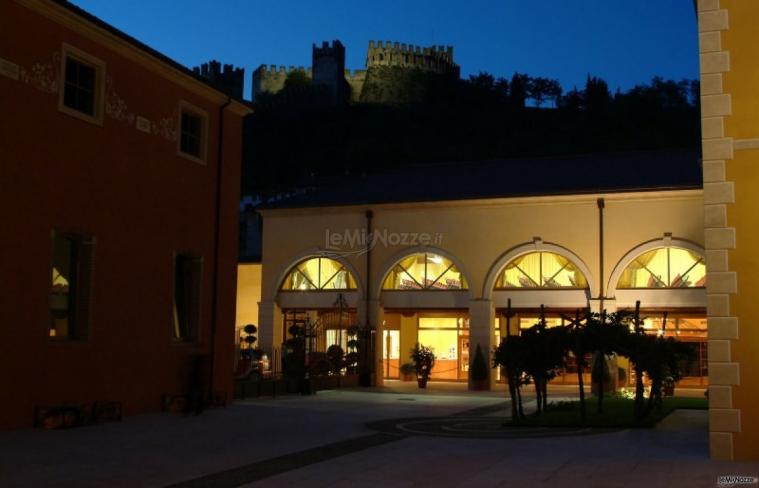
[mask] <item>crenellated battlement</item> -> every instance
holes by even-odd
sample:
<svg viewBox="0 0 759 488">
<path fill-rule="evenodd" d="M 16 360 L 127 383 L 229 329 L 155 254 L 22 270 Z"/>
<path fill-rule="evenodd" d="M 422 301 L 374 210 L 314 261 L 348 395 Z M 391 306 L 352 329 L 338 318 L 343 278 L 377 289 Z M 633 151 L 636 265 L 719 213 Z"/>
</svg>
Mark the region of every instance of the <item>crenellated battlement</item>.
<svg viewBox="0 0 759 488">
<path fill-rule="evenodd" d="M 254 70 L 254 76 L 257 72 L 261 76 L 286 76 L 295 71 L 304 71 L 310 75 L 311 71 L 311 67 L 296 66 L 274 65 L 263 65 L 263 64 Z"/>
<path fill-rule="evenodd" d="M 272 65 L 267 66 L 262 64 L 253 71 L 252 80 L 252 99 L 255 100 L 257 94 L 264 92 L 275 93 L 281 91 L 284 87 L 285 81 L 290 74 L 297 71 L 305 72 L 308 77 L 312 78 L 312 71 L 311 67 L 296 66 Z"/>
<path fill-rule="evenodd" d="M 355 102 L 359 100 L 369 69 L 382 66 L 395 66 L 403 68 L 416 68 L 426 71 L 459 77 L 459 66 L 454 62 L 453 47 L 440 45 L 424 47 L 404 43 L 388 41 L 369 41 L 366 60 L 366 69 L 350 70 L 345 68 L 345 48 L 339 40 L 330 41 L 312 45 L 312 67 L 273 65 L 260 65 L 253 73 L 253 100 L 261 92 L 277 93 L 282 90 L 288 76 L 295 71 L 302 71 L 317 84 L 329 86 L 335 100 L 345 99 L 345 83 L 350 87 L 350 99 Z"/>
<path fill-rule="evenodd" d="M 222 91 L 233 97 L 242 98 L 244 79 L 244 68 L 236 68 L 231 64 L 226 64 L 222 65 L 219 61 L 212 60 L 207 63 L 204 63 L 197 67 L 192 68 L 194 73 L 208 80 Z"/>
<path fill-rule="evenodd" d="M 453 56 L 453 47 L 440 45 L 424 47 L 415 45 L 388 41 L 369 41 L 366 62 L 366 68 L 382 66 L 395 66 L 407 68 L 415 68 L 438 73 L 448 73 L 458 75 L 459 67 L 455 64 Z"/>
<path fill-rule="evenodd" d="M 330 58 L 335 57 L 337 58 L 344 57 L 345 53 L 345 48 L 339 40 L 333 40 L 331 44 L 327 41 L 323 41 L 321 47 L 317 47 L 314 43 L 312 47 L 312 55 L 314 59 L 319 58 Z"/>
</svg>

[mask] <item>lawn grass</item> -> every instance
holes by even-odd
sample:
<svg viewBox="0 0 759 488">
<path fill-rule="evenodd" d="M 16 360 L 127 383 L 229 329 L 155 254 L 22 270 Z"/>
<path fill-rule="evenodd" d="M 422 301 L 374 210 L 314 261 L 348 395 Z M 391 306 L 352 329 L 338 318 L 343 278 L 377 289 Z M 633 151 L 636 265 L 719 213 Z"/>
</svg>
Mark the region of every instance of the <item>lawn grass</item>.
<svg viewBox="0 0 759 488">
<path fill-rule="evenodd" d="M 605 396 L 603 402 L 603 410 L 601 414 L 596 413 L 597 398 L 593 397 L 587 398 L 585 402 L 586 410 L 586 420 L 583 425 L 580 418 L 579 401 L 551 403 L 546 411 L 539 415 L 531 414 L 517 422 L 507 421 L 506 425 L 517 426 L 574 427 L 578 426 L 616 428 L 647 427 L 652 427 L 676 409 L 708 409 L 707 398 L 671 397 L 664 398 L 662 408 L 654 408 L 650 415 L 639 421 L 633 417 L 634 400 L 615 396 Z"/>
</svg>

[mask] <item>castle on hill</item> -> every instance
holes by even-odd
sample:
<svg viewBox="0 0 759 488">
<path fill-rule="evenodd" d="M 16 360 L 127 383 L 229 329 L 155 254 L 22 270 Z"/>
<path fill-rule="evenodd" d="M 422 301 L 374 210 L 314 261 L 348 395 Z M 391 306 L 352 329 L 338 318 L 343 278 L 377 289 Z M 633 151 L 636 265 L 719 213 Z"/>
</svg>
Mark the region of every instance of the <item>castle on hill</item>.
<svg viewBox="0 0 759 488">
<path fill-rule="evenodd" d="M 335 40 L 331 43 L 323 42 L 321 46 L 312 45 L 312 66 L 306 67 L 261 65 L 253 72 L 252 83 L 252 99 L 263 93 L 276 93 L 282 90 L 289 75 L 297 71 L 302 72 L 316 84 L 326 86 L 331 100 L 337 103 L 344 101 L 359 102 L 368 74 L 375 68 L 395 67 L 410 70 L 414 69 L 434 73 L 459 77 L 461 68 L 453 60 L 453 46 L 438 46 L 422 47 L 396 42 L 369 41 L 366 59 L 366 69 L 350 70 L 345 68 L 345 48 L 339 40 Z"/>
</svg>

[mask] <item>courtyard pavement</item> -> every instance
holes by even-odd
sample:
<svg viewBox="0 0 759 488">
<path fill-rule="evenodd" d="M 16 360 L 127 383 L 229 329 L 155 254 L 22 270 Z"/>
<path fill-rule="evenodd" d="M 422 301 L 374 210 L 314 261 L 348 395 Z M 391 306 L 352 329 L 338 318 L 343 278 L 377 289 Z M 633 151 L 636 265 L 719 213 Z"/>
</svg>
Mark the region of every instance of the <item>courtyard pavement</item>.
<svg viewBox="0 0 759 488">
<path fill-rule="evenodd" d="M 382 389 L 325 391 L 313 396 L 292 396 L 241 401 L 225 408 L 205 411 L 201 416 L 184 417 L 173 414 L 154 414 L 129 417 L 120 422 L 59 431 L 27 430 L 0 433 L 0 487 L 154 487 L 174 485 L 188 487 L 285 487 L 466 487 L 576 486 L 591 487 L 715 487 L 720 475 L 759 476 L 759 464 L 716 462 L 708 459 L 706 411 L 677 411 L 654 429 L 637 429 L 554 437 L 502 438 L 475 438 L 393 434 L 372 430 L 365 424 L 395 418 L 456 416 L 462 425 L 479 418 L 496 420 L 508 412 L 503 392 L 472 393 L 464 391 L 462 385 L 434 384 L 426 392 L 395 382 Z M 550 392 L 556 399 L 572 396 L 572 389 L 559 387 Z"/>
</svg>

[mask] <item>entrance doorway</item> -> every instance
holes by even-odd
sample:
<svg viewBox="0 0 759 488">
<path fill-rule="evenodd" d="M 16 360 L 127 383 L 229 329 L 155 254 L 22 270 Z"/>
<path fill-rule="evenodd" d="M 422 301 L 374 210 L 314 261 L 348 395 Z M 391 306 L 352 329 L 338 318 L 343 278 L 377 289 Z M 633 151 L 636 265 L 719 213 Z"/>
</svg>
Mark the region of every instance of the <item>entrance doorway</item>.
<svg viewBox="0 0 759 488">
<path fill-rule="evenodd" d="M 394 311 L 386 309 L 384 313 L 383 332 L 383 348 L 382 365 L 384 377 L 388 379 L 399 379 L 399 368 L 406 363 L 411 363 L 410 352 L 417 343 L 431 348 L 436 356 L 436 362 L 430 376 L 430 380 L 455 381 L 468 381 L 470 355 L 469 322 L 466 311 L 454 310 L 400 310 Z"/>
<path fill-rule="evenodd" d="M 384 379 L 400 379 L 400 374 L 399 370 L 400 364 L 400 330 L 383 330 L 383 362 L 382 360 L 383 375 Z"/>
</svg>

